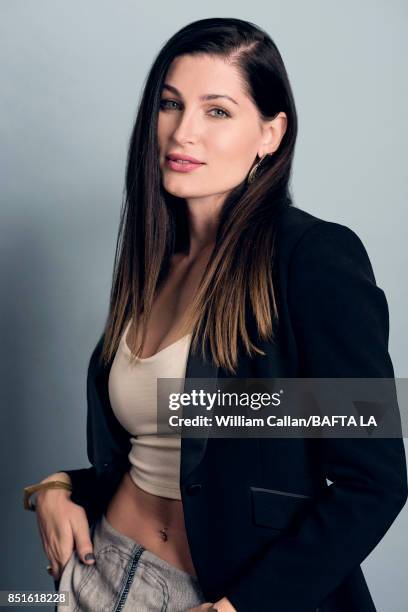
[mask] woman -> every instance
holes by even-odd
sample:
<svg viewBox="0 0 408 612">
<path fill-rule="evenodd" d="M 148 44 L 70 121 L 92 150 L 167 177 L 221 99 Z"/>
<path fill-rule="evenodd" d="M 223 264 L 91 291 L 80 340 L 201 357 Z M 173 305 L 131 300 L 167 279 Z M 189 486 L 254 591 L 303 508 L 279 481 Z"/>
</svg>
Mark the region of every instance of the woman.
<svg viewBox="0 0 408 612">
<path fill-rule="evenodd" d="M 87 386 L 88 410 L 87 437 L 90 468 L 60 471 L 41 481 L 64 480 L 72 484 L 72 491 L 45 489 L 37 493 L 37 518 L 56 586 L 71 593 L 70 610 L 191 610 L 302 612 L 375 612 L 360 566 L 391 525 L 407 499 L 407 475 L 402 439 L 344 439 L 270 438 L 234 439 L 161 437 L 157 435 L 155 379 L 165 377 L 179 379 L 245 377 L 393 378 L 393 368 L 388 352 L 388 310 L 384 293 L 376 284 L 368 256 L 357 234 L 345 226 L 320 219 L 292 205 L 288 189 L 297 131 L 296 110 L 289 82 L 280 54 L 269 36 L 253 24 L 236 19 L 218 18 L 193 22 L 176 33 L 160 51 L 148 76 L 129 147 L 126 181 L 126 204 L 122 212 L 107 325 L 90 359 Z"/>
</svg>

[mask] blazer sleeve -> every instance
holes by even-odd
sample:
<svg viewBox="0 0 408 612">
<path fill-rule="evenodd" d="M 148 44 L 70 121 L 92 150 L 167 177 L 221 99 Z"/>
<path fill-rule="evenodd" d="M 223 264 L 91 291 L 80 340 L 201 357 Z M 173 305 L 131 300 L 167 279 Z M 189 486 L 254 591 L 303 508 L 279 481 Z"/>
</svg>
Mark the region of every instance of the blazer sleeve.
<svg viewBox="0 0 408 612">
<path fill-rule="evenodd" d="M 106 375 L 102 380 L 97 381 L 103 374 L 98 360 L 102 348 L 103 340 L 103 334 L 93 351 L 89 362 L 87 376 L 87 454 L 91 467 L 70 470 L 66 469 L 58 470 L 68 474 L 72 482 L 71 500 L 84 508 L 90 525 L 102 514 L 119 483 L 126 465 L 127 458 L 125 441 L 127 434 L 119 425 L 113 417 L 109 401 Z M 119 436 L 115 428 L 121 429 L 123 440 Z M 115 446 L 110 445 L 110 441 L 115 442 Z M 106 458 L 108 462 L 104 463 Z"/>
<path fill-rule="evenodd" d="M 71 501 L 83 507 L 87 515 L 88 521 L 90 524 L 95 521 L 100 512 L 100 508 L 98 490 L 98 476 L 95 467 L 93 466 L 88 468 L 72 469 L 73 470 L 63 469 L 57 471 L 63 472 L 69 475 L 71 479 L 72 486 Z"/>
<path fill-rule="evenodd" d="M 321 460 L 326 476 L 332 483 L 310 505 L 295 530 L 289 531 L 268 545 L 252 563 L 239 581 L 227 588 L 225 594 L 239 612 L 313 612 L 370 553 L 381 540 L 405 504 L 407 497 L 407 473 L 403 438 L 328 438 L 319 439 Z M 351 229 L 336 223 L 321 221 L 307 230 L 298 242 L 292 254 L 288 275 L 288 307 L 299 352 L 301 377 L 320 378 L 355 377 L 394 378 L 393 367 L 388 351 L 388 308 L 384 292 L 377 286 L 367 253 L 360 239 Z"/>
</svg>

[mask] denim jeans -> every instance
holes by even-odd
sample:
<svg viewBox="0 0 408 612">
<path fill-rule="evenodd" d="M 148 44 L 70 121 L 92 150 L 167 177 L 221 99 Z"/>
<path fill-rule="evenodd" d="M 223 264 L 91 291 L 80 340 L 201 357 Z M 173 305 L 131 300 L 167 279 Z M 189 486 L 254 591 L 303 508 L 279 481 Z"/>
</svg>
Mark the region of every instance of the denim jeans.
<svg viewBox="0 0 408 612">
<path fill-rule="evenodd" d="M 102 514 L 101 519 L 91 528 L 91 533 L 96 561 L 90 565 L 83 564 L 74 550 L 62 573 L 58 586 L 58 592 L 69 591 L 69 605 L 58 605 L 57 612 L 64 612 L 183 612 L 206 601 L 197 578 L 163 560 L 132 539 L 116 531 Z"/>
</svg>

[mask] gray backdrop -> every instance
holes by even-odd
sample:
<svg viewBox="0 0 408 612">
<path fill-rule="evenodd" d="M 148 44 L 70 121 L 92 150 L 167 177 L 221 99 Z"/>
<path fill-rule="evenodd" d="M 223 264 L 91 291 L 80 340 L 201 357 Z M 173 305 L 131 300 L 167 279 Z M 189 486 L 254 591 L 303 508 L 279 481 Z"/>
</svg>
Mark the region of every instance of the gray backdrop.
<svg viewBox="0 0 408 612">
<path fill-rule="evenodd" d="M 57 470 L 88 466 L 85 442 L 86 395 L 86 367 L 106 315 L 124 177 L 126 148 L 142 85 L 151 61 L 165 40 L 184 24 L 203 17 L 230 16 L 251 20 L 267 30 L 280 49 L 292 83 L 299 116 L 299 132 L 294 169 L 293 190 L 296 205 L 320 217 L 348 225 L 361 237 L 369 254 L 378 282 L 387 295 L 390 313 L 390 351 L 398 378 L 408 376 L 406 323 L 407 299 L 407 175 L 406 171 L 407 115 L 407 5 L 403 0 L 283 1 L 279 2 L 209 1 L 205 3 L 146 3 L 91 0 L 84 2 L 2 0 L 0 25 L 1 107 L 1 282 L 2 394 L 1 427 L 1 589 L 53 589 L 34 514 L 22 510 L 22 488 Z M 408 509 L 407 505 L 382 541 L 362 565 L 379 612 L 404 612 L 408 599 L 405 559 L 408 551 Z"/>
</svg>

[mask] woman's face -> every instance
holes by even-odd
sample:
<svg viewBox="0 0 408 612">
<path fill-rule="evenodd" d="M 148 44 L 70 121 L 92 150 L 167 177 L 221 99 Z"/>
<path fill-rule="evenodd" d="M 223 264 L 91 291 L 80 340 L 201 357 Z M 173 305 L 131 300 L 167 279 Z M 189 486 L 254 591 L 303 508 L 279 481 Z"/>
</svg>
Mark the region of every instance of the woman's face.
<svg viewBox="0 0 408 612">
<path fill-rule="evenodd" d="M 247 176 L 256 159 L 256 155 L 262 156 L 277 149 L 286 128 L 286 114 L 281 112 L 273 121 L 263 122 L 257 108 L 244 91 L 237 69 L 218 57 L 206 55 L 197 56 L 183 55 L 174 59 L 168 70 L 161 96 L 158 124 L 158 141 L 163 185 L 166 191 L 180 198 L 202 198 L 206 196 L 226 194 L 243 181 Z M 203 163 L 190 172 L 181 172 L 171 168 L 165 156 L 174 153 L 192 156 Z M 221 97 L 203 98 L 214 94 Z"/>
</svg>

